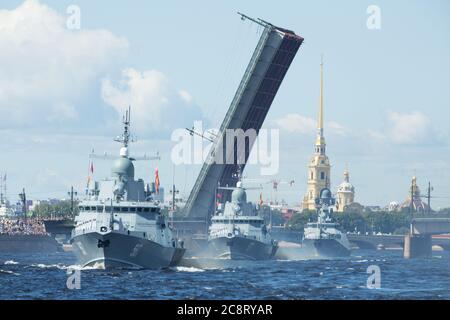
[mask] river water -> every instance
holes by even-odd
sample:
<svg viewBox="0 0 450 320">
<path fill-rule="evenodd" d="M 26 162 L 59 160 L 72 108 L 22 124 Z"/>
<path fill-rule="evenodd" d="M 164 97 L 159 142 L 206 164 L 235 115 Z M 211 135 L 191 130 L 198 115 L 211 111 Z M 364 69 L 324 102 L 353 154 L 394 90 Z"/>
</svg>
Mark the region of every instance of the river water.
<svg viewBox="0 0 450 320">
<path fill-rule="evenodd" d="M 333 260 L 322 260 L 239 262 L 225 263 L 221 266 L 195 267 L 190 266 L 176 267 L 163 270 L 99 270 L 95 269 L 81 270 L 75 264 L 75 260 L 72 254 L 68 252 L 49 254 L 0 254 L 0 299 L 450 299 L 450 252 L 434 252 L 432 259 L 404 260 L 401 251 L 381 251 L 355 250 L 349 258 Z M 379 270 L 379 282 L 373 280 L 375 275 L 367 272 L 373 270 Z M 379 288 L 369 288 L 367 283 L 370 276 L 369 287 L 379 284 Z"/>
</svg>

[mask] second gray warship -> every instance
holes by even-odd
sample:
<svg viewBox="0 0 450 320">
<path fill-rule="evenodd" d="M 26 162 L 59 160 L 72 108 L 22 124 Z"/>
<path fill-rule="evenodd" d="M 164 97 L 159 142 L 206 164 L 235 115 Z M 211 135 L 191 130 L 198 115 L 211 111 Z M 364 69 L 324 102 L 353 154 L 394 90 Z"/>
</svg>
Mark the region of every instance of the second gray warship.
<svg viewBox="0 0 450 320">
<path fill-rule="evenodd" d="M 221 189 L 232 189 L 231 202 L 226 202 L 223 210 L 218 210 L 211 220 L 208 237 L 208 246 L 209 252 L 213 257 L 218 258 L 238 260 L 264 260 L 272 258 L 276 252 L 278 246 L 275 240 L 273 240 L 263 218 L 257 215 L 256 210 L 253 204 L 247 201 L 246 189 L 242 187 L 242 181 L 238 181 L 235 188 L 218 188 Z"/>
<path fill-rule="evenodd" d="M 327 188 L 323 188 L 320 193 L 320 197 L 316 199 L 318 217 L 316 222 L 309 222 L 304 229 L 304 234 L 302 244 L 303 249 L 308 256 L 318 258 L 332 258 L 349 256 L 351 253 L 351 249 L 350 244 L 345 233 L 340 230 L 338 222 L 334 222 L 331 216 L 332 211 L 332 207 L 335 203 L 330 190 Z"/>
<path fill-rule="evenodd" d="M 176 265 L 181 259 L 185 251 L 183 243 L 176 238 L 166 222 L 166 218 L 162 215 L 159 203 L 152 200 L 152 195 L 142 179 L 135 180 L 133 161 L 139 159 L 130 157 L 128 153 L 128 145 L 130 141 L 130 114 L 128 110 L 124 119 L 124 134 L 114 140 L 124 144 L 120 150 L 120 156 L 116 158 L 112 170 L 112 178 L 103 181 L 90 183 L 88 199 L 79 202 L 79 213 L 75 218 L 75 227 L 72 232 L 71 241 L 75 253 L 79 262 L 83 267 L 90 266 L 101 268 L 117 267 L 134 268 L 162 268 Z"/>
</svg>

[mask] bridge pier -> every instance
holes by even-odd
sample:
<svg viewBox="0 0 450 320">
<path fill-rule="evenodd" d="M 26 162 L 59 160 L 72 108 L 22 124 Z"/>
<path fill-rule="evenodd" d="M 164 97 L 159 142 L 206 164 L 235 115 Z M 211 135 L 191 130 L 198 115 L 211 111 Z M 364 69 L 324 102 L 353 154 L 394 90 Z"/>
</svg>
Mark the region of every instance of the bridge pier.
<svg viewBox="0 0 450 320">
<path fill-rule="evenodd" d="M 404 258 L 431 258 L 432 254 L 432 239 L 430 234 L 417 235 L 411 234 L 406 234 L 404 241 Z"/>
</svg>

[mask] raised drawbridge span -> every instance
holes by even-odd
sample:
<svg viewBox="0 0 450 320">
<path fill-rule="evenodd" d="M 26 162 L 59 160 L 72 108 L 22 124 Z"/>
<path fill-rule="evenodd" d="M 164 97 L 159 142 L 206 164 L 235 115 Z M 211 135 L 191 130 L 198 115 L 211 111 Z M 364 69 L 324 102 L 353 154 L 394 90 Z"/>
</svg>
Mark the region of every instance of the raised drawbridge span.
<svg viewBox="0 0 450 320">
<path fill-rule="evenodd" d="M 247 161 L 254 142 L 250 138 L 246 146 L 244 141 L 244 159 L 236 159 L 237 141 L 234 141 L 234 148 L 226 148 L 226 129 L 241 129 L 245 132 L 249 129 L 254 129 L 258 134 L 278 90 L 294 58 L 304 39 L 292 31 L 279 27 L 260 19 L 255 20 L 240 13 L 243 19 L 248 19 L 260 25 L 264 28 L 262 33 L 241 81 L 216 137 L 207 160 L 203 165 L 187 201 L 184 211 L 191 218 L 205 219 L 209 217 L 214 207 L 217 186 L 234 186 L 237 181 L 235 174 L 239 168 L 243 170 Z M 219 153 L 224 157 L 222 163 L 212 160 L 216 158 Z M 223 193 L 222 200 L 227 200 L 231 194 Z"/>
</svg>

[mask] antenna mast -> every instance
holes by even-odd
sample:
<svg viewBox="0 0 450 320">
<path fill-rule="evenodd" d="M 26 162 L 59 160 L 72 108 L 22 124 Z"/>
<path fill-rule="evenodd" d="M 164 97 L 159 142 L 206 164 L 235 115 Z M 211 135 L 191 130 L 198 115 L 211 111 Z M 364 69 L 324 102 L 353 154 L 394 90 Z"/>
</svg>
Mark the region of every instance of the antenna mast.
<svg viewBox="0 0 450 320">
<path fill-rule="evenodd" d="M 118 142 L 123 143 L 124 147 L 128 147 L 128 145 L 130 142 L 134 142 L 135 141 L 131 138 L 130 131 L 129 126 L 130 128 L 130 121 L 131 109 L 130 105 L 127 111 L 126 109 L 126 113 L 124 117 L 123 118 L 124 131 L 122 135 L 115 138 L 114 141 Z"/>
</svg>

